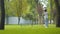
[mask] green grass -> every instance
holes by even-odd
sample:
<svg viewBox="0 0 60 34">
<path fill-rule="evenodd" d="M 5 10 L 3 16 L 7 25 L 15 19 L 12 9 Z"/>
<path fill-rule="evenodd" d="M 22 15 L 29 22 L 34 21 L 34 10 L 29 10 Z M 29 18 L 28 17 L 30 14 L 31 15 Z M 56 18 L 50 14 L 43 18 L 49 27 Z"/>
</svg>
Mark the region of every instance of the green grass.
<svg viewBox="0 0 60 34">
<path fill-rule="evenodd" d="M 48 26 L 50 27 L 46 28 L 42 25 L 32 25 L 34 26 L 28 25 L 21 25 L 23 26 L 19 25 L 5 25 L 5 30 L 0 30 L 0 34 L 60 34 L 60 28 L 56 28 L 55 25 L 50 25 Z"/>
</svg>

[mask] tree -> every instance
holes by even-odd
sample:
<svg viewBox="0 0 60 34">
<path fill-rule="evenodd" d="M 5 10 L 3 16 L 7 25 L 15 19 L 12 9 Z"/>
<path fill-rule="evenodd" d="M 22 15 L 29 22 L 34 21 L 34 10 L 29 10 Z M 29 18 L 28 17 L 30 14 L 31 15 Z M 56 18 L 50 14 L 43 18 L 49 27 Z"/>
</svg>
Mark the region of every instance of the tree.
<svg viewBox="0 0 60 34">
<path fill-rule="evenodd" d="M 17 9 L 18 19 L 18 25 L 20 22 L 20 18 L 22 14 L 22 0 L 18 0 L 19 5 L 17 6 L 20 8 Z"/>
<path fill-rule="evenodd" d="M 36 7 L 38 8 L 36 8 L 39 15 L 39 19 L 41 24 L 43 21 L 42 22 L 43 17 L 42 19 L 43 15 L 42 17 L 43 9 L 43 7 L 40 1 L 39 0 L 35 0 L 36 4 Z"/>
<path fill-rule="evenodd" d="M 57 13 L 55 4 L 54 0 L 48 0 L 47 11 L 48 11 L 50 23 L 52 23 L 51 20 L 53 20 L 54 25 L 56 21 L 56 11 Z"/>
<path fill-rule="evenodd" d="M 57 10 L 57 21 L 56 26 L 59 27 L 60 27 L 60 2 L 59 4 L 60 1 L 58 0 L 54 0 L 55 2 L 55 3 Z"/>
<path fill-rule="evenodd" d="M 5 11 L 7 12 L 5 12 L 7 20 L 7 25 L 8 23 L 8 19 L 9 21 L 8 17 L 18 17 L 18 25 L 20 21 L 20 16 L 21 10 L 20 6 L 21 8 L 21 4 L 20 0 L 14 0 L 8 1 L 10 0 L 5 0 Z"/>
<path fill-rule="evenodd" d="M 5 17 L 5 11 L 4 4 L 4 0 L 0 0 L 1 4 L 1 18 L 0 29 L 4 30 L 2 29 L 4 29 Z"/>
</svg>

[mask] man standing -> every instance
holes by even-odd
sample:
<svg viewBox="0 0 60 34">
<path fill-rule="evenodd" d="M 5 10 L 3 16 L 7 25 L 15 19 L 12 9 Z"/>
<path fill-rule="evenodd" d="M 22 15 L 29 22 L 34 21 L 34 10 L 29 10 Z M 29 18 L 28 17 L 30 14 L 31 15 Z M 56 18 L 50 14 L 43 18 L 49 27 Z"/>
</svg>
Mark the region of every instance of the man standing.
<svg viewBox="0 0 60 34">
<path fill-rule="evenodd" d="M 46 9 L 44 11 L 44 21 L 45 25 L 44 25 L 46 29 L 48 26 L 48 13 Z"/>
</svg>

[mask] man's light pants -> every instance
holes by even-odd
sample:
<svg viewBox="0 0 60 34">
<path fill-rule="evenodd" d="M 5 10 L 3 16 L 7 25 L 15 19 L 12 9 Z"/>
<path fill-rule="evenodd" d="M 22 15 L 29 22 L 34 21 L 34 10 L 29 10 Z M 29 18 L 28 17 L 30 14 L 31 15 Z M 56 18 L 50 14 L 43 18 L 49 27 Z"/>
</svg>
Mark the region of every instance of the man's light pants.
<svg viewBox="0 0 60 34">
<path fill-rule="evenodd" d="M 48 27 L 48 17 L 44 17 L 44 22 L 46 27 Z"/>
</svg>

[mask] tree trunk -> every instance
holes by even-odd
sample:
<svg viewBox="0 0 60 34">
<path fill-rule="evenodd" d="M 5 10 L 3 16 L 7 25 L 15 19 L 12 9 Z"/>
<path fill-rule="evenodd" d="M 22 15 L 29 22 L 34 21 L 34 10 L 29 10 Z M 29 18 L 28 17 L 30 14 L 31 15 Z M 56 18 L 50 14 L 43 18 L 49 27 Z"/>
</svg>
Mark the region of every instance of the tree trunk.
<svg viewBox="0 0 60 34">
<path fill-rule="evenodd" d="M 18 26 L 20 22 L 20 17 L 18 17 Z"/>
<path fill-rule="evenodd" d="M 16 4 L 17 11 L 18 19 L 18 26 L 20 24 L 20 20 L 22 8 L 22 0 L 20 0 L 18 1 L 19 5 Z M 17 3 L 17 2 L 16 1 L 16 3 Z"/>
<path fill-rule="evenodd" d="M 0 0 L 1 4 L 1 18 L 0 29 L 3 30 L 4 30 L 5 18 L 5 11 L 4 4 L 4 0 Z"/>
<path fill-rule="evenodd" d="M 53 9 L 52 4 L 52 0 L 50 0 L 50 6 L 51 4 L 50 9 L 51 9 L 50 16 L 51 17 L 50 20 L 50 25 L 52 22 L 51 23 L 52 17 L 52 11 Z"/>
<path fill-rule="evenodd" d="M 9 18 L 7 13 L 6 20 L 7 18 L 7 23 L 6 23 L 8 26 L 9 22 Z"/>
<path fill-rule="evenodd" d="M 18 13 L 18 26 L 20 22 L 20 18 L 22 15 L 22 0 L 19 0 L 19 4 Z M 22 24 L 21 23 L 21 25 L 22 25 Z"/>
<path fill-rule="evenodd" d="M 56 5 L 57 11 L 57 21 L 56 26 L 59 27 L 60 27 L 60 9 L 59 0 L 54 0 Z"/>
</svg>

